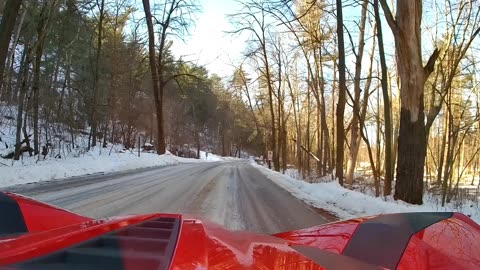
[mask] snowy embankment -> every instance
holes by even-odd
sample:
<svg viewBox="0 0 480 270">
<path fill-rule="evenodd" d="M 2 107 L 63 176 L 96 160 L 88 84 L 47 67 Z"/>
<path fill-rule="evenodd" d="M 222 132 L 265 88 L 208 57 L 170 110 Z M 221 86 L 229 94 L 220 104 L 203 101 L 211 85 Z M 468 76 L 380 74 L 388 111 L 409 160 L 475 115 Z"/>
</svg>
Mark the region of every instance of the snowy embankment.
<svg viewBox="0 0 480 270">
<path fill-rule="evenodd" d="M 317 208 L 322 208 L 335 214 L 341 219 L 348 219 L 358 217 L 390 213 L 407 212 L 460 212 L 470 217 L 480 224 L 480 209 L 478 205 L 473 202 L 469 202 L 464 205 L 455 207 L 453 204 L 447 204 L 446 207 L 442 207 L 436 202 L 432 198 L 426 197 L 423 205 L 413 205 L 400 201 L 396 201 L 390 196 L 386 198 L 376 198 L 359 192 L 346 189 L 340 186 L 336 181 L 324 183 L 308 183 L 302 180 L 298 180 L 254 163 L 252 165 L 257 168 L 270 179 L 296 197 Z"/>
<path fill-rule="evenodd" d="M 152 153 L 141 153 L 140 157 L 134 152 L 117 152 L 109 153 L 109 149 L 98 149 L 81 154 L 76 157 L 69 157 L 61 159 L 47 158 L 46 160 L 34 158 L 26 158 L 22 161 L 2 160 L 0 166 L 0 187 L 4 187 L 21 184 L 31 183 L 84 175 L 100 173 L 106 173 L 126 171 L 136 169 L 193 162 L 202 162 L 201 160 L 187 159 L 177 157 L 168 153 L 160 156 Z"/>
<path fill-rule="evenodd" d="M 160 156 L 153 153 L 141 152 L 138 158 L 138 149 L 127 150 L 120 144 L 113 145 L 109 143 L 106 148 L 98 146 L 87 152 L 88 136 L 83 133 L 70 134 L 69 129 L 62 125 L 50 124 L 49 151 L 45 156 L 39 155 L 31 157 L 27 152 L 22 153 L 20 160 L 16 161 L 11 158 L 0 158 L 0 188 L 16 185 L 45 181 L 92 174 L 118 172 L 183 163 L 189 163 L 224 160 L 220 157 L 210 153 L 206 159 L 204 151 L 200 160 L 194 159 L 181 158 L 168 153 Z M 13 153 L 16 140 L 16 116 L 17 108 L 13 106 L 5 106 L 0 103 L 0 157 L 6 157 Z M 27 126 L 27 133 L 32 134 L 31 126 Z M 42 147 L 46 142 L 41 142 Z M 44 139 L 43 133 L 40 139 Z M 41 126 L 45 125 L 41 121 Z"/>
</svg>

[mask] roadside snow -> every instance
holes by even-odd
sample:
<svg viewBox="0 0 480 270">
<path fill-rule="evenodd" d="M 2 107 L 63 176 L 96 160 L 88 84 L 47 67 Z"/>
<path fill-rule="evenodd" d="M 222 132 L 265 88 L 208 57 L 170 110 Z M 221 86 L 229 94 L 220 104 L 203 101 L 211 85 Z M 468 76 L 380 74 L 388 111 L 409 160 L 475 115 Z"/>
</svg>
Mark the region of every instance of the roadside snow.
<svg viewBox="0 0 480 270">
<path fill-rule="evenodd" d="M 201 160 L 205 160 L 214 162 L 217 161 L 222 161 L 225 159 L 220 156 L 216 155 L 212 153 L 208 153 L 208 156 L 205 151 L 200 151 L 200 158 Z"/>
<path fill-rule="evenodd" d="M 177 157 L 169 153 L 160 156 L 152 153 L 141 153 L 139 158 L 136 152 L 132 152 L 128 151 L 123 153 L 118 151 L 113 152 L 110 154 L 108 148 L 102 151 L 98 148 L 95 150 L 81 154 L 77 157 L 70 156 L 66 158 L 60 159 L 48 158 L 45 160 L 27 157 L 20 161 L 2 160 L 2 164 L 0 164 L 0 187 L 5 187 L 14 185 L 38 182 L 97 173 L 106 173 L 123 171 L 150 167 L 170 165 L 182 163 L 201 162 L 205 161 Z"/>
<path fill-rule="evenodd" d="M 337 181 L 324 183 L 308 183 L 302 180 L 298 180 L 274 171 L 268 169 L 255 163 L 251 164 L 257 168 L 271 180 L 283 188 L 296 197 L 315 207 L 324 209 L 335 214 L 341 219 L 348 219 L 357 217 L 389 213 L 408 212 L 461 212 L 470 217 L 476 222 L 480 224 L 480 208 L 475 203 L 471 202 L 459 208 L 449 204 L 444 208 L 430 198 L 425 198 L 423 206 L 413 205 L 400 201 L 395 201 L 391 196 L 386 198 L 377 198 L 366 195 L 360 192 L 346 189 L 340 186 Z"/>
</svg>

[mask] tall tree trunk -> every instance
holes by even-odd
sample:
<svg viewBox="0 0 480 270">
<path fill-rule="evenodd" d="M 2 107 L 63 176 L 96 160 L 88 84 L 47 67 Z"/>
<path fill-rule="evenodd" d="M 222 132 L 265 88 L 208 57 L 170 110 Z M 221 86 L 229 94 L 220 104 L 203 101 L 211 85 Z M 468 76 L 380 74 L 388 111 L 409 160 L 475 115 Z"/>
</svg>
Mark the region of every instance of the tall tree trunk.
<svg viewBox="0 0 480 270">
<path fill-rule="evenodd" d="M 157 65 L 155 59 L 156 59 L 155 38 L 154 29 L 152 21 L 152 17 L 149 0 L 143 0 L 143 5 L 146 18 L 148 32 L 149 52 L 149 59 L 152 82 L 156 115 L 157 125 L 157 153 L 162 154 L 165 152 L 163 128 L 163 115 L 162 102 L 160 92 L 160 86 L 159 73 Z"/>
<path fill-rule="evenodd" d="M 200 153 L 200 130 L 197 130 L 195 136 L 196 141 L 197 153 L 197 159 L 200 159 L 201 158 Z"/>
<path fill-rule="evenodd" d="M 101 0 L 99 10 L 99 20 L 97 25 L 98 31 L 97 44 L 97 48 L 95 62 L 95 73 L 92 106 L 91 121 L 91 146 L 95 147 L 97 143 L 97 137 L 98 115 L 97 109 L 98 103 L 99 90 L 100 70 L 100 62 L 102 47 L 103 23 L 105 15 L 104 9 L 105 5 L 105 0 Z"/>
<path fill-rule="evenodd" d="M 317 175 L 322 177 L 322 160 L 323 156 L 322 154 L 323 138 L 322 136 L 323 134 L 321 126 L 321 113 L 320 90 L 320 74 L 321 58 L 321 49 L 319 49 L 320 52 L 317 52 L 317 48 L 312 48 L 312 53 L 314 61 L 314 67 L 313 71 L 310 64 L 310 60 L 306 55 L 307 67 L 310 70 L 309 73 L 311 76 L 312 92 L 315 98 L 316 104 L 316 110 L 315 114 L 316 118 L 316 146 L 317 150 L 316 155 L 318 159 L 316 163 L 317 165 Z M 322 43 L 323 42 L 319 41 L 317 46 L 320 48 L 322 47 Z"/>
<path fill-rule="evenodd" d="M 323 61 L 320 56 L 320 74 L 321 76 L 319 84 L 320 94 L 320 113 L 321 123 L 320 121 L 321 126 L 323 142 L 323 149 L 322 168 L 321 173 L 323 177 L 327 172 L 327 165 L 328 163 L 330 168 L 329 158 L 330 154 L 330 148 L 329 144 L 330 144 L 329 130 L 327 122 L 326 114 L 325 95 L 325 83 L 324 78 Z"/>
<path fill-rule="evenodd" d="M 34 151 L 35 155 L 39 154 L 39 125 L 38 127 L 39 121 L 39 92 L 40 74 L 40 70 L 41 60 L 43 53 L 43 41 L 37 44 L 35 51 L 35 60 L 33 64 L 32 92 L 33 98 L 32 96 L 33 110 L 33 124 L 34 134 L 33 138 L 34 146 Z"/>
<path fill-rule="evenodd" d="M 332 88 L 334 91 L 332 91 L 331 96 L 331 125 L 332 129 L 331 134 L 332 141 L 331 146 L 331 155 L 329 161 L 329 174 L 332 174 L 332 178 L 333 176 L 333 170 L 335 166 L 336 154 L 336 147 L 335 143 L 336 137 L 335 138 L 336 133 L 335 122 L 336 124 L 335 114 L 336 110 L 335 109 L 335 90 L 337 89 L 337 75 L 336 77 L 338 67 L 337 66 L 337 60 L 333 58 L 333 75 L 334 73 L 333 79 Z"/>
<path fill-rule="evenodd" d="M 49 25 L 52 16 L 55 8 L 57 4 L 57 0 L 50 1 L 44 2 L 41 10 L 40 19 L 36 29 L 37 33 L 37 40 L 34 46 L 35 56 L 35 60 L 33 64 L 32 96 L 33 110 L 34 145 L 34 152 L 36 156 L 39 152 L 39 128 L 38 124 L 39 120 L 39 113 L 40 79 L 41 71 L 40 67 L 43 54 L 43 50 L 46 37 L 48 35 Z"/>
<path fill-rule="evenodd" d="M 394 119 L 393 139 L 392 156 L 392 170 L 395 171 L 395 167 L 397 159 L 398 146 L 398 142 L 399 128 L 400 124 L 399 115 L 396 115 L 396 118 L 392 118 Z M 396 83 L 397 95 L 395 96 L 399 97 L 399 93 L 400 85 L 398 74 L 396 77 Z M 396 97 L 395 102 L 397 108 L 400 108 L 400 99 Z M 390 79 L 389 82 L 389 92 L 392 93 L 392 84 Z M 392 97 L 392 103 L 394 102 L 393 98 L 393 94 Z"/>
<path fill-rule="evenodd" d="M 380 0 L 388 23 L 394 35 L 397 58 L 397 68 L 401 83 L 400 95 L 401 99 L 399 140 L 398 145 L 398 156 L 396 181 L 394 198 L 413 204 L 423 204 L 423 179 L 426 151 L 424 100 L 424 84 L 433 70 L 439 51 L 435 50 L 424 68 L 422 61 L 421 39 L 422 0 L 407 0 L 397 1 L 396 17 L 395 20 L 385 0 Z"/>
<path fill-rule="evenodd" d="M 277 138 L 276 134 L 277 132 L 275 118 L 273 99 L 273 88 L 270 81 L 271 79 L 270 71 L 268 65 L 267 55 L 266 48 L 264 48 L 264 57 L 266 62 L 265 66 L 266 74 L 266 78 L 268 86 L 269 107 L 270 111 L 271 123 L 272 127 L 271 128 L 271 148 L 273 152 L 273 156 L 274 170 L 279 171 L 280 169 L 279 158 L 279 154 L 277 150 Z"/>
<path fill-rule="evenodd" d="M 287 164 L 286 157 L 287 155 L 286 138 L 283 136 L 286 135 L 286 124 L 284 112 L 284 100 L 282 90 L 282 61 L 280 51 L 279 49 L 277 53 L 278 55 L 278 75 L 277 73 L 278 79 L 277 93 L 278 111 L 278 156 L 279 162 L 278 167 L 278 172 L 281 168 L 283 173 L 285 172 Z M 280 161 L 281 156 L 281 163 Z"/>
<path fill-rule="evenodd" d="M 380 17 L 378 0 L 374 0 L 374 9 L 377 28 L 377 32 L 379 52 L 380 57 L 381 71 L 382 75 L 381 80 L 384 108 L 385 136 L 384 140 L 385 142 L 385 175 L 384 196 L 390 195 L 392 190 L 393 173 L 392 150 L 392 132 L 393 126 L 391 118 L 391 105 L 388 90 L 388 73 L 386 63 L 383 39 L 383 34 Z"/>
<path fill-rule="evenodd" d="M 445 114 L 444 118 L 443 131 L 442 139 L 440 149 L 438 166 L 437 171 L 437 176 L 436 181 L 437 185 L 441 185 L 442 181 L 442 173 L 444 164 L 445 156 L 446 145 L 447 141 L 448 127 L 448 114 Z"/>
<path fill-rule="evenodd" d="M 16 100 L 18 92 L 12 93 L 12 80 L 14 71 L 15 59 L 15 50 L 17 46 L 21 30 L 22 30 L 24 21 L 27 11 L 27 7 L 28 1 L 23 8 L 20 16 L 20 20 L 17 24 L 15 28 L 10 48 L 8 52 L 7 59 L 7 63 L 5 67 L 9 69 L 5 76 L 3 77 L 7 78 L 3 80 L 3 84 L 0 79 L 0 95 L 4 94 L 4 100 L 7 100 L 9 103 L 12 99 Z"/>
<path fill-rule="evenodd" d="M 311 152 L 310 134 L 310 130 L 311 126 L 310 127 L 311 121 L 311 103 L 310 94 L 311 88 L 309 85 L 307 95 L 307 122 L 305 140 L 307 149 L 307 153 L 304 153 L 305 167 L 303 179 L 307 178 L 304 176 L 310 176 L 310 169 L 311 171 L 310 165 L 311 161 L 310 156 L 308 153 Z"/>
<path fill-rule="evenodd" d="M 14 29 L 16 18 L 22 2 L 22 0 L 7 0 L 0 24 L 0 88 L 3 83 L 3 79 L 5 66 L 5 62 L 8 52 L 8 50 L 12 34 Z"/>
<path fill-rule="evenodd" d="M 298 86 L 297 79 L 295 73 L 294 85 L 293 87 L 290 79 L 287 74 L 287 84 L 292 104 L 294 119 L 296 137 L 295 146 L 295 153 L 297 164 L 297 170 L 299 174 L 301 174 L 303 165 L 302 166 L 302 161 L 301 140 L 302 136 L 301 135 L 301 128 L 300 107 L 298 93 Z"/>
<path fill-rule="evenodd" d="M 67 89 L 67 84 L 70 78 L 71 66 L 71 54 L 67 54 L 66 57 L 66 67 L 65 76 L 62 85 L 62 89 L 60 94 L 60 98 L 58 104 L 57 111 L 56 116 L 57 114 L 57 120 L 59 123 L 61 118 L 62 112 L 63 100 L 65 95 L 66 87 Z"/>
<path fill-rule="evenodd" d="M 29 44 L 28 43 L 24 46 L 24 50 L 22 56 L 22 65 L 20 70 L 19 79 L 20 83 L 16 83 L 19 85 L 19 92 L 18 105 L 17 116 L 16 137 L 15 152 L 14 159 L 19 160 L 21 152 L 21 142 L 22 126 L 23 122 L 22 119 L 24 111 L 25 97 L 27 88 L 28 74 L 30 63 L 31 61 L 29 56 L 30 52 Z"/>
<path fill-rule="evenodd" d="M 280 143 L 282 156 L 281 157 L 281 165 L 282 173 L 286 173 L 285 172 L 287 168 L 287 154 L 288 156 L 287 150 L 288 152 L 287 143 L 287 135 L 286 124 L 285 113 L 282 105 L 282 115 L 281 113 L 282 128 L 280 132 L 281 133 L 281 137 L 282 139 Z"/>
<path fill-rule="evenodd" d="M 336 154 L 336 177 L 341 185 L 343 186 L 344 178 L 343 164 L 344 158 L 344 141 L 345 137 L 344 120 L 344 115 L 346 100 L 346 88 L 345 65 L 345 52 L 344 43 L 343 24 L 342 0 L 336 0 L 337 20 L 337 28 L 338 50 L 339 63 L 338 64 L 339 84 L 338 101 L 336 113 L 336 118 L 337 134 L 336 139 L 337 143 Z"/>
<path fill-rule="evenodd" d="M 317 137 L 316 141 L 317 145 L 316 146 L 317 150 L 316 154 L 319 159 L 317 162 L 317 168 L 318 176 L 323 176 L 322 167 L 322 162 L 323 156 L 322 152 L 323 142 L 323 131 L 321 127 L 321 123 L 320 114 L 321 116 L 319 102 L 317 102 L 316 120 L 317 130 Z"/>
<path fill-rule="evenodd" d="M 473 186 L 475 181 L 476 173 L 477 175 L 478 161 L 478 157 L 476 157 L 474 161 L 473 160 L 474 164 L 474 165 L 472 173 L 472 177 L 471 184 Z M 477 142 L 475 139 L 475 143 Z"/>
<path fill-rule="evenodd" d="M 361 93 L 360 84 L 362 68 L 362 63 L 364 51 L 365 41 L 364 43 L 365 35 L 365 28 L 368 6 L 368 1 L 364 0 L 362 3 L 361 15 L 359 27 L 358 46 L 358 50 L 356 56 L 355 66 L 354 85 L 354 100 L 352 101 L 353 105 L 353 112 L 351 124 L 350 139 L 350 149 L 348 157 L 346 175 L 345 180 L 347 184 L 353 184 L 354 171 L 356 166 L 357 159 L 359 148 L 359 141 L 357 140 L 359 136 L 359 120 L 358 118 L 360 114 L 360 95 Z"/>
<path fill-rule="evenodd" d="M 448 145 L 445 165 L 442 186 L 442 207 L 445 206 L 448 191 L 449 187 L 449 182 L 451 181 L 453 168 L 452 170 L 454 158 L 453 160 L 453 154 L 456 141 L 457 134 L 453 130 L 453 120 L 451 120 L 452 116 L 450 114 L 449 117 L 449 126 Z"/>
<path fill-rule="evenodd" d="M 381 153 L 381 130 L 380 109 L 380 98 L 379 94 L 380 90 L 378 86 L 377 91 L 376 101 L 377 105 L 377 112 L 375 116 L 376 124 L 376 166 L 378 175 L 381 176 L 381 168 L 382 164 Z"/>
</svg>

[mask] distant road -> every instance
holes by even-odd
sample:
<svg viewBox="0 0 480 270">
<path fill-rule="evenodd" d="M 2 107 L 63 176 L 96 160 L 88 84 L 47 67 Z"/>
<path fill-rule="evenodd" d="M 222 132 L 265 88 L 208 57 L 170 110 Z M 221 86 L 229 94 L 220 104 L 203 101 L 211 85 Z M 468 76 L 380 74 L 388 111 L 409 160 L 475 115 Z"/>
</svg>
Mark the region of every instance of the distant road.
<svg viewBox="0 0 480 270">
<path fill-rule="evenodd" d="M 14 192 L 26 195 L 81 214 L 97 218 L 118 215 L 158 212 L 183 213 L 210 220 L 230 228 L 266 233 L 272 233 L 303 228 L 325 223 L 329 221 L 317 211 L 297 199 L 268 179 L 260 172 L 246 162 L 193 163 L 132 172 L 100 176 L 89 176 L 38 184 L 33 184 L 9 188 Z"/>
</svg>

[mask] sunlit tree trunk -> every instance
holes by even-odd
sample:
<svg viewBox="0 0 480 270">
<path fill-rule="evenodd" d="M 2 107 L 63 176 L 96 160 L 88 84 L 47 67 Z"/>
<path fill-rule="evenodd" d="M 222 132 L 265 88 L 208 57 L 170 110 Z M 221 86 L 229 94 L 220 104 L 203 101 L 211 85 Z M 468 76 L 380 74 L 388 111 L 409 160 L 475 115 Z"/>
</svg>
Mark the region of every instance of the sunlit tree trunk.
<svg viewBox="0 0 480 270">
<path fill-rule="evenodd" d="M 424 68 L 422 61 L 421 37 L 422 0 L 407 0 L 397 1 L 396 17 L 395 20 L 385 0 L 380 0 L 388 23 L 394 35 L 397 59 L 397 68 L 401 83 L 400 95 L 401 99 L 400 120 L 396 182 L 394 198 L 413 204 L 423 204 L 423 179 L 426 150 L 424 101 L 424 87 L 426 80 L 433 70 L 435 62 L 438 56 L 438 50 L 435 50 Z"/>
<path fill-rule="evenodd" d="M 336 177 L 341 185 L 343 185 L 344 179 L 343 163 L 344 159 L 344 141 L 345 137 L 344 120 L 344 113 L 346 101 L 346 88 L 345 65 L 345 50 L 344 46 L 343 23 L 342 0 L 336 0 L 337 18 L 338 59 L 339 60 L 338 65 L 339 83 L 338 100 L 336 112 L 336 120 L 337 134 L 336 139 L 337 143 L 336 152 Z"/>
<path fill-rule="evenodd" d="M 381 69 L 381 82 L 384 110 L 385 134 L 384 138 L 385 144 L 385 165 L 384 196 L 390 195 L 392 191 L 393 172 L 392 151 L 392 132 L 393 126 L 391 116 L 391 104 L 389 95 L 388 80 L 388 72 L 386 63 L 383 39 L 383 34 L 380 17 L 378 0 L 374 0 L 374 11 L 376 20 L 378 43 L 380 59 Z M 380 147 L 379 145 L 376 147 Z"/>
<path fill-rule="evenodd" d="M 352 104 L 353 106 L 353 113 L 350 128 L 350 150 L 348 155 L 346 175 L 345 180 L 347 184 L 353 184 L 354 173 L 356 165 L 359 149 L 359 120 L 358 118 L 360 114 L 360 95 L 361 93 L 360 84 L 362 69 L 362 63 L 364 51 L 365 41 L 365 28 L 368 6 L 368 1 L 362 1 L 361 17 L 359 25 L 358 48 L 356 55 L 355 65 L 354 86 L 354 91 Z"/>
</svg>

